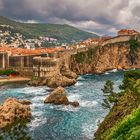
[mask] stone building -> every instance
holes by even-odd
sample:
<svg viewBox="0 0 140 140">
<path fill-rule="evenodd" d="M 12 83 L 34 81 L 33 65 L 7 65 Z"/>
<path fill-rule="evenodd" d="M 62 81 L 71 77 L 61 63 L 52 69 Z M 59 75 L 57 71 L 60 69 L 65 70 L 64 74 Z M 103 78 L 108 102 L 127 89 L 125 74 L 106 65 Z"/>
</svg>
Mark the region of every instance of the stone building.
<svg viewBox="0 0 140 140">
<path fill-rule="evenodd" d="M 57 58 L 43 57 L 34 57 L 33 62 L 33 67 L 34 75 L 37 77 L 48 77 L 50 73 L 54 73 L 53 72 L 55 73 L 58 69 L 59 65 L 59 58 L 55 59 Z"/>
</svg>

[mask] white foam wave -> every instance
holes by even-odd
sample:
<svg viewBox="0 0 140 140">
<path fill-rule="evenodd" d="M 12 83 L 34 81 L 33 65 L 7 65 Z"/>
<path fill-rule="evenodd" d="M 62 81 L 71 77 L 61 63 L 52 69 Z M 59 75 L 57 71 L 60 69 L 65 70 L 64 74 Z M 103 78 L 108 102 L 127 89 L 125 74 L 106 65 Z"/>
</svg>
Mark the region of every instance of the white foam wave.
<svg viewBox="0 0 140 140">
<path fill-rule="evenodd" d="M 96 101 L 87 101 L 81 100 L 80 102 L 80 106 L 85 107 L 94 107 L 99 103 Z"/>
<path fill-rule="evenodd" d="M 84 74 L 88 76 L 92 75 L 94 74 Z"/>
<path fill-rule="evenodd" d="M 35 117 L 39 117 L 43 115 L 44 114 L 43 111 L 36 111 L 32 112 L 32 115 Z"/>
<path fill-rule="evenodd" d="M 54 109 L 58 110 L 70 112 L 76 112 L 80 109 L 77 107 L 76 108 L 71 105 L 67 105 L 69 106 L 58 106 Z"/>
<path fill-rule="evenodd" d="M 32 111 L 33 110 L 37 107 L 43 107 L 45 105 L 42 103 L 43 104 L 39 103 L 33 103 L 31 106 Z"/>
<path fill-rule="evenodd" d="M 83 80 L 85 79 L 81 76 L 79 76 L 77 80 Z"/>
<path fill-rule="evenodd" d="M 75 101 L 80 100 L 80 95 L 76 94 L 70 94 L 68 97 L 69 101 Z"/>
<path fill-rule="evenodd" d="M 32 102 L 40 102 L 45 100 L 46 96 L 36 96 L 32 98 Z"/>
<path fill-rule="evenodd" d="M 113 69 L 113 70 L 108 71 L 103 74 L 107 75 L 112 72 L 117 72 L 118 70 L 117 69 Z"/>
<path fill-rule="evenodd" d="M 114 69 L 109 72 L 117 72 L 119 70 L 116 69 Z"/>
<path fill-rule="evenodd" d="M 47 91 L 46 90 L 50 88 L 42 87 L 26 87 L 18 90 L 20 91 L 18 92 L 22 92 L 29 95 L 43 95 L 47 94 Z"/>
<path fill-rule="evenodd" d="M 75 86 L 79 86 L 83 85 L 83 83 L 78 81 L 75 85 Z"/>
<path fill-rule="evenodd" d="M 31 122 L 29 125 L 30 129 L 32 129 L 32 130 L 37 127 L 46 123 L 47 122 L 47 118 L 45 118 L 41 116 L 37 117 L 35 117 Z"/>
<path fill-rule="evenodd" d="M 108 72 L 106 72 L 103 74 L 107 75 L 110 73 Z"/>
<path fill-rule="evenodd" d="M 95 130 L 95 126 L 91 123 L 87 124 L 85 124 L 82 126 L 82 130 L 83 136 L 84 134 L 87 138 L 92 140 L 93 138 L 93 130 Z"/>
</svg>

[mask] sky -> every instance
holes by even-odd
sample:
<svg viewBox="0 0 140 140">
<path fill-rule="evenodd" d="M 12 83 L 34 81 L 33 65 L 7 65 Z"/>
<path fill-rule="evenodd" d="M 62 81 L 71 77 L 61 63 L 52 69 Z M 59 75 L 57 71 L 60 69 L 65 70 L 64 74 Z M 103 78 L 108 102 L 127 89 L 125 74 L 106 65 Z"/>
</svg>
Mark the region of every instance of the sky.
<svg viewBox="0 0 140 140">
<path fill-rule="evenodd" d="M 114 35 L 119 29 L 126 28 L 130 28 L 135 29 L 139 31 L 140 15 L 140 0 L 0 0 L 0 15 L 5 16 L 12 19 L 23 22 L 34 23 L 38 22 L 41 23 L 47 23 L 64 24 L 68 24 L 87 31 L 94 32 L 95 32 L 102 35 Z"/>
</svg>

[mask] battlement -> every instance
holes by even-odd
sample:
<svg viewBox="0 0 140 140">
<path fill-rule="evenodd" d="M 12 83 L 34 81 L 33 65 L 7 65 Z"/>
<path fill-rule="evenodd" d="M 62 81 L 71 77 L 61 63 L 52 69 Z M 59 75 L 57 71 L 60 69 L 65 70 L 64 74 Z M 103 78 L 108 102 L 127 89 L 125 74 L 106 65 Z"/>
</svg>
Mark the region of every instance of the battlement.
<svg viewBox="0 0 140 140">
<path fill-rule="evenodd" d="M 110 44 L 118 43 L 121 42 L 125 42 L 129 41 L 132 37 L 132 36 L 126 35 L 124 36 L 119 36 L 115 37 L 103 42 L 102 45 L 103 46 Z M 135 36 L 133 36 L 133 37 L 134 37 Z"/>
</svg>

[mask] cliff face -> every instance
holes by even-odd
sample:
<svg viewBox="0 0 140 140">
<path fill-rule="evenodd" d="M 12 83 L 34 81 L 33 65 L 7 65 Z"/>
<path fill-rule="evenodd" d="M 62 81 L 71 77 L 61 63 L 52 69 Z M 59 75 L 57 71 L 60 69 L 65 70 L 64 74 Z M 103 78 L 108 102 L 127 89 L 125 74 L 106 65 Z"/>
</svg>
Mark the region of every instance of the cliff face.
<svg viewBox="0 0 140 140">
<path fill-rule="evenodd" d="M 137 62 L 140 60 L 140 54 L 139 56 L 140 51 L 138 50 L 132 55 L 130 52 L 130 45 L 131 44 L 123 42 L 125 43 L 118 43 L 94 48 L 90 49 L 86 52 L 77 53 L 77 54 L 71 56 L 71 58 L 70 69 L 75 72 L 79 74 L 94 73 L 103 73 L 106 71 L 116 69 L 120 70 L 125 69 L 140 68 L 140 63 Z"/>
</svg>

